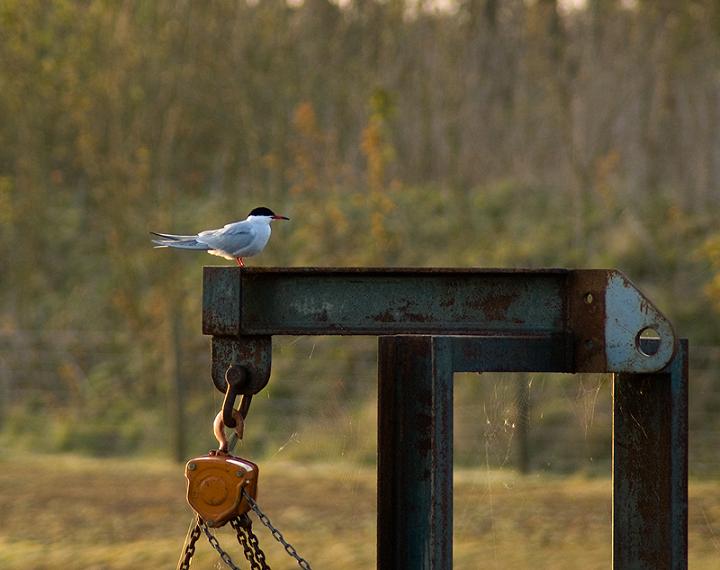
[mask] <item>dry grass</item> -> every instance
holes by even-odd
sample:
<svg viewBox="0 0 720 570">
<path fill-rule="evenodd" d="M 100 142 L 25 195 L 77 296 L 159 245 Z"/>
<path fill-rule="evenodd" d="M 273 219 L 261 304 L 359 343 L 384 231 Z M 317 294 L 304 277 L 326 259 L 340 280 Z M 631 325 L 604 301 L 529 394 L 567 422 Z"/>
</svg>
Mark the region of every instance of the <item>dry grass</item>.
<svg viewBox="0 0 720 570">
<path fill-rule="evenodd" d="M 135 569 L 174 568 L 191 515 L 184 501 L 184 481 L 181 468 L 167 463 L 132 460 L 98 460 L 68 456 L 26 456 L 6 456 L 0 463 L 0 567 L 7 569 Z M 564 479 L 541 477 L 521 478 L 508 472 L 459 471 L 456 484 L 455 568 L 608 568 L 610 564 L 610 486 L 607 480 Z M 375 537 L 375 475 L 372 469 L 349 466 L 304 465 L 274 462 L 261 465 L 259 502 L 298 549 L 317 568 L 365 569 L 374 567 Z M 715 569 L 720 555 L 720 486 L 715 482 L 701 482 L 691 485 L 691 569 Z M 255 529 L 274 569 L 297 568 L 263 529 Z M 202 537 L 193 567 L 199 569 L 221 568 L 217 557 Z M 240 551 L 228 530 L 220 530 L 220 541 L 240 558 Z"/>
</svg>

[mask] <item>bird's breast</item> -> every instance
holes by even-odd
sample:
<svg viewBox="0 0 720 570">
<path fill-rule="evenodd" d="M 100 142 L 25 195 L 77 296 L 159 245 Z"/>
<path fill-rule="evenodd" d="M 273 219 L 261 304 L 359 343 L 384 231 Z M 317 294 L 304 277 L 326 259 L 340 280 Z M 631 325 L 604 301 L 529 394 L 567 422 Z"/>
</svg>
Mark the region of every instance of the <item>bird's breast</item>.
<svg viewBox="0 0 720 570">
<path fill-rule="evenodd" d="M 255 226 L 253 239 L 248 243 L 243 245 L 235 254 L 239 256 L 252 256 L 257 254 L 263 250 L 267 244 L 271 234 L 271 229 L 269 224 Z"/>
</svg>

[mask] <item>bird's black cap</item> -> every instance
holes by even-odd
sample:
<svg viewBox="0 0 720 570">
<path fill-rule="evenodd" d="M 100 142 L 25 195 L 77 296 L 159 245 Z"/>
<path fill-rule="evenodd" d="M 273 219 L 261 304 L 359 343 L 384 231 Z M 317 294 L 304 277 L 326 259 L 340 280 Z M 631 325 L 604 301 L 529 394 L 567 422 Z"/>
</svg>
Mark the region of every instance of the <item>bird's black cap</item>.
<svg viewBox="0 0 720 570">
<path fill-rule="evenodd" d="M 276 215 L 273 211 L 266 207 L 258 207 L 249 212 L 249 216 L 274 216 Z"/>
</svg>

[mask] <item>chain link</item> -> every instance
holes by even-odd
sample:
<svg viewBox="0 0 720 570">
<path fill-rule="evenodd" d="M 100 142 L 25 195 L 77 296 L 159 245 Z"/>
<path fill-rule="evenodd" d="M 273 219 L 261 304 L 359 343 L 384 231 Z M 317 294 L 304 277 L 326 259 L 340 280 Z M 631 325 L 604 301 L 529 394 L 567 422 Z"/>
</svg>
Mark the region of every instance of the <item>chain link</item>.
<svg viewBox="0 0 720 570">
<path fill-rule="evenodd" d="M 236 566 L 229 555 L 220 545 L 216 537 L 212 534 L 207 526 L 204 521 L 200 523 L 200 527 L 207 537 L 211 545 L 219 554 L 224 563 L 233 570 L 243 570 Z"/>
<path fill-rule="evenodd" d="M 199 517 L 196 516 L 191 523 L 185 540 L 186 545 L 182 556 L 178 563 L 177 570 L 189 570 L 195 550 L 195 545 L 201 534 L 201 530 L 199 522 Z"/>
<path fill-rule="evenodd" d="M 257 538 L 252 531 L 252 523 L 246 513 L 237 518 L 230 521 L 231 525 L 236 531 L 238 541 L 243 548 L 245 556 L 250 563 L 252 570 L 271 570 L 266 561 L 265 555 L 259 545 Z"/>
<path fill-rule="evenodd" d="M 263 570 L 269 570 L 269 566 L 266 561 L 264 553 L 260 547 L 258 538 L 253 532 L 251 527 L 247 527 L 247 533 L 251 547 L 255 550 L 256 556 L 258 560 L 263 566 Z"/>
<path fill-rule="evenodd" d="M 284 548 L 289 555 L 296 560 L 300 568 L 304 570 L 312 570 L 308 561 L 301 557 L 295 548 L 288 542 L 287 542 L 282 534 L 272 523 L 265 513 L 260 508 L 251 496 L 242 488 L 242 493 L 253 511 L 264 525 L 270 530 L 272 535 Z"/>
<path fill-rule="evenodd" d="M 235 521 L 231 521 L 236 531 L 238 541 L 242 547 L 246 558 L 250 562 L 251 570 L 263 570 L 256 559 L 254 551 L 251 548 L 247 536 L 244 531 L 240 526 L 235 526 Z"/>
</svg>

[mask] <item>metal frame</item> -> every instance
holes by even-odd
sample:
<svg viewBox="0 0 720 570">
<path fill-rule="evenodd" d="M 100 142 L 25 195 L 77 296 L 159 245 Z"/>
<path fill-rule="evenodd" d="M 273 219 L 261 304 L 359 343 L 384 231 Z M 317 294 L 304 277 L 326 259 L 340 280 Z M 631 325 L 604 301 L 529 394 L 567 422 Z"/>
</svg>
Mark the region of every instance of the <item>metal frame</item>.
<svg viewBox="0 0 720 570">
<path fill-rule="evenodd" d="M 452 567 L 452 432 L 453 372 L 518 371 L 563 372 L 562 363 L 543 340 L 440 336 L 386 336 L 379 339 L 378 496 L 378 568 L 422 568 L 443 569 Z M 614 374 L 613 389 L 613 567 L 617 569 L 674 569 L 687 568 L 687 342 L 683 340 L 676 356 L 666 368 L 654 374 Z"/>
<path fill-rule="evenodd" d="M 204 276 L 203 332 L 213 335 L 212 379 L 218 389 L 226 391 L 225 371 L 232 365 L 242 366 L 247 373 L 246 394 L 255 394 L 269 382 L 273 334 L 379 335 L 378 502 L 378 569 L 423 568 L 444 569 L 452 567 L 452 392 L 454 371 L 605 372 L 613 372 L 613 567 L 617 569 L 686 568 L 687 557 L 687 341 L 677 342 L 671 323 L 620 272 L 613 270 L 520 270 L 308 268 L 282 269 L 207 267 Z M 644 340 L 642 332 L 650 329 L 658 333 L 656 340 Z"/>
</svg>

